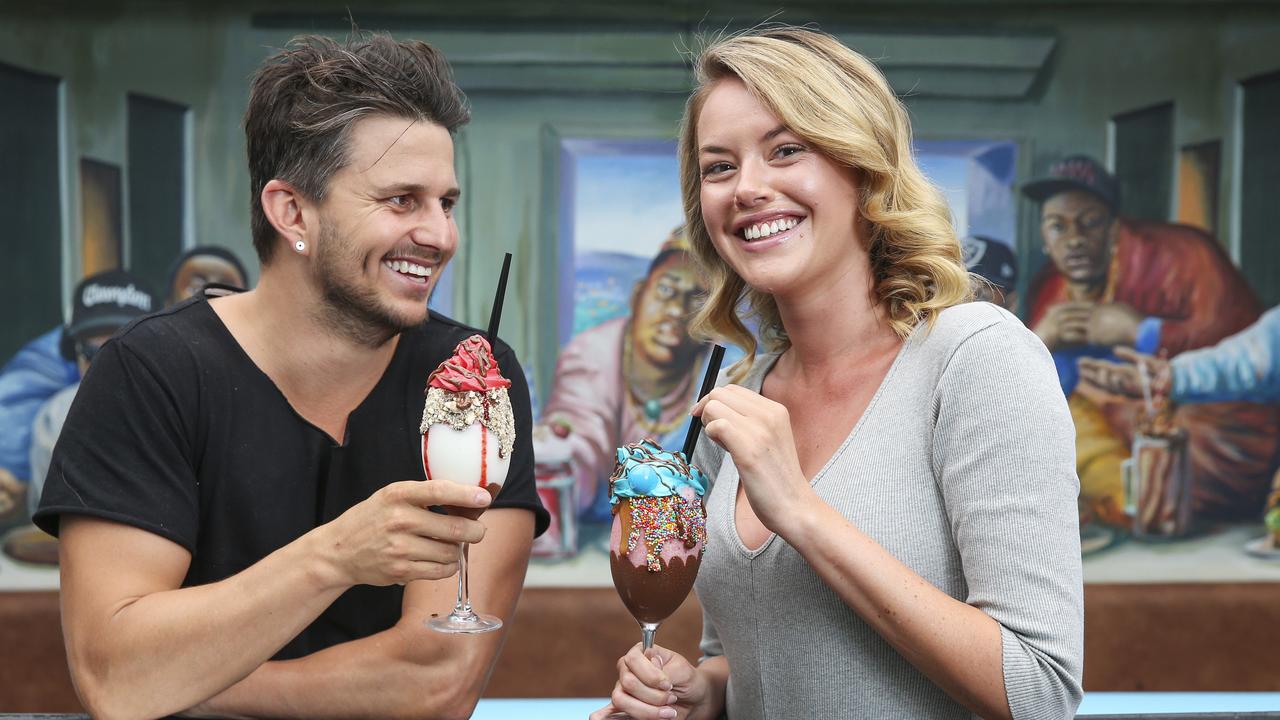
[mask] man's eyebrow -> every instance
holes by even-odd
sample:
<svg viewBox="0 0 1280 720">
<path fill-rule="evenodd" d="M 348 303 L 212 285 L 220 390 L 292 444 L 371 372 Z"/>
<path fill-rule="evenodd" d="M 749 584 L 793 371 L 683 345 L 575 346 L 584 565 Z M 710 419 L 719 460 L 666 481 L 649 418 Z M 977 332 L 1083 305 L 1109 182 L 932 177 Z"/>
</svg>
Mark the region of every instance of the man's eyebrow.
<svg viewBox="0 0 1280 720">
<path fill-rule="evenodd" d="M 417 183 L 394 183 L 390 185 L 376 187 L 374 192 L 378 195 L 385 197 L 408 194 L 427 194 L 428 190 L 427 186 Z M 441 194 L 442 197 L 454 199 L 458 198 L 461 193 L 459 187 L 453 186 Z"/>
</svg>

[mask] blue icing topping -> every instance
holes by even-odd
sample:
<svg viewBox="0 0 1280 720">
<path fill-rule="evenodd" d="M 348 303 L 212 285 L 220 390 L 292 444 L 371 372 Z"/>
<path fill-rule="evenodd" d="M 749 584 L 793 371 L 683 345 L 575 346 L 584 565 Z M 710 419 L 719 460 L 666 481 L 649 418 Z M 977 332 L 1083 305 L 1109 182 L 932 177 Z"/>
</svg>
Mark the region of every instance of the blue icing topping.
<svg viewBox="0 0 1280 720">
<path fill-rule="evenodd" d="M 699 497 L 705 495 L 709 480 L 701 470 L 688 464 L 681 452 L 667 452 L 649 438 L 641 442 L 627 445 L 616 449 L 617 463 L 610 479 L 610 501 L 615 504 L 619 497 L 666 497 L 678 494 L 679 490 L 685 487 L 692 488 Z"/>
</svg>

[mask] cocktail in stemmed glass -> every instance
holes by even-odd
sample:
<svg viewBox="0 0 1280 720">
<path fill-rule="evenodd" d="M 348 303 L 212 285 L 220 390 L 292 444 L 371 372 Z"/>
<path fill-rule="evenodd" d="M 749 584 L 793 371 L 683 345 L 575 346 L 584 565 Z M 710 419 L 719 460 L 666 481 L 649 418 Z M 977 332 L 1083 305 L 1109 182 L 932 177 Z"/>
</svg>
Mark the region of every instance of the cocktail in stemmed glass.
<svg viewBox="0 0 1280 720">
<path fill-rule="evenodd" d="M 430 376 L 421 428 L 423 470 L 428 480 L 443 479 L 462 484 L 472 484 L 486 490 L 495 499 L 505 481 L 509 469 L 515 438 L 514 420 L 507 390 L 511 383 L 499 371 L 488 342 L 478 333 L 458 344 L 452 357 L 444 362 Z M 456 606 L 447 617 L 430 619 L 428 626 L 441 632 L 478 633 L 499 629 L 503 624 L 498 617 L 475 613 L 470 604 L 467 568 L 467 547 L 465 543 L 459 547 L 459 586 Z M 482 510 L 445 508 L 449 512 L 477 519 Z"/>
<path fill-rule="evenodd" d="M 617 449 L 617 464 L 609 482 L 613 516 L 610 544 L 610 565 L 615 586 L 624 604 L 641 625 L 644 650 L 652 647 L 656 630 L 683 602 L 694 584 L 706 542 L 705 515 L 702 499 L 707 489 L 707 476 L 686 461 L 682 452 L 665 452 L 650 439 Z"/>
<path fill-rule="evenodd" d="M 439 478 L 462 484 L 472 484 L 486 490 L 495 500 L 507 478 L 515 441 L 515 424 L 513 410 L 507 390 L 512 383 L 502 375 L 492 350 L 492 342 L 496 339 L 512 257 L 506 252 L 486 335 L 472 335 L 457 345 L 452 356 L 440 364 L 428 379 L 423 416 L 420 427 L 423 470 L 428 481 Z M 503 623 L 497 616 L 475 613 L 469 599 L 467 543 L 460 543 L 459 548 L 458 594 L 451 614 L 426 622 L 433 630 L 449 633 L 483 633 L 499 629 Z M 477 519 L 484 510 L 445 508 L 447 512 Z"/>
</svg>

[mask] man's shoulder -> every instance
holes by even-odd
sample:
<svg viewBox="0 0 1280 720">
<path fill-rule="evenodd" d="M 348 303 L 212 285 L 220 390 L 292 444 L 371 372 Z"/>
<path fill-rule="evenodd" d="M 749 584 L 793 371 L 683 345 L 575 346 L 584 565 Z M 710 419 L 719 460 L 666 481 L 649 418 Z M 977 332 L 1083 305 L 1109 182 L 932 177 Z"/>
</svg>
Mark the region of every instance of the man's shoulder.
<svg viewBox="0 0 1280 720">
<path fill-rule="evenodd" d="M 1213 235 L 1199 228 L 1180 224 L 1158 221 L 1124 219 L 1121 225 L 1122 248 L 1126 244 L 1131 251 L 1161 255 L 1191 254 L 1196 255 L 1210 254 L 1215 255 L 1221 253 L 1221 247 Z"/>
<path fill-rule="evenodd" d="M 134 320 L 118 331 L 108 343 L 117 345 L 115 351 L 156 366 L 173 366 L 189 361 L 199 363 L 203 360 L 212 360 L 216 366 L 220 351 L 226 347 L 225 343 L 217 342 L 221 322 L 205 300 L 193 298 Z"/>
</svg>

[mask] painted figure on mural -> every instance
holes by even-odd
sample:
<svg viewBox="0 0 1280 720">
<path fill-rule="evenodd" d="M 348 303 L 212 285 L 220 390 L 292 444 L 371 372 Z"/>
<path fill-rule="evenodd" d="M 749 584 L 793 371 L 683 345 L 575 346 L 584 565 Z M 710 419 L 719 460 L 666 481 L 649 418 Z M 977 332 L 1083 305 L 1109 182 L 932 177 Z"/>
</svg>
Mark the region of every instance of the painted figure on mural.
<svg viewBox="0 0 1280 720">
<path fill-rule="evenodd" d="M 568 455 L 576 479 L 579 509 L 589 519 L 607 521 L 610 516 L 606 480 L 613 468 L 617 446 L 651 437 L 664 447 L 677 447 L 682 440 L 696 392 L 696 377 L 706 357 L 706 347 L 689 336 L 688 323 L 706 290 L 693 262 L 684 228 L 676 228 L 666 240 L 631 293 L 630 314 L 607 321 L 576 335 L 560 352 L 552 387 L 543 410 L 541 425 L 559 440 L 552 440 L 544 431 L 540 446 Z"/>
<path fill-rule="evenodd" d="M 1185 351 L 1210 345 L 1246 327 L 1260 316 L 1259 302 L 1213 237 L 1192 227 L 1124 218 L 1117 180 L 1091 157 L 1073 156 L 1053 165 L 1049 177 L 1025 184 L 1023 193 L 1041 203 L 1041 235 L 1049 262 L 1030 284 L 1029 324 L 1051 350 L 1077 427 L 1077 465 L 1086 512 L 1114 525 L 1126 524 L 1120 463 L 1128 459 L 1139 402 L 1080 387 L 1077 363 L 1083 358 L 1113 359 L 1115 345 L 1173 357 Z M 1177 410 L 1175 425 L 1186 430 L 1193 483 L 1192 511 L 1199 519 L 1245 519 L 1254 517 L 1268 488 L 1280 427 L 1276 408 L 1236 402 L 1190 405 Z"/>
<path fill-rule="evenodd" d="M 234 253 L 227 249 L 216 245 L 201 245 L 185 251 L 173 261 L 167 274 L 166 293 L 166 306 L 171 306 L 197 294 L 210 284 L 224 285 L 239 288 L 248 288 L 248 273 L 244 265 Z"/>
<path fill-rule="evenodd" d="M 1017 261 L 1011 247 L 995 239 L 975 234 L 961 240 L 963 256 L 967 269 L 983 281 L 974 283 L 974 300 L 990 302 L 1016 314 L 1019 303 L 1017 291 Z"/>
<path fill-rule="evenodd" d="M 28 342 L 0 370 L 0 527 L 24 521 L 23 506 L 32 504 L 35 496 L 27 491 L 28 483 L 36 479 L 29 463 L 36 413 L 56 394 L 80 382 L 81 372 L 74 359 L 62 350 L 68 341 L 63 327 L 59 326 Z M 241 262 L 233 252 L 217 245 L 202 245 L 187 250 L 174 260 L 167 275 L 165 305 L 172 305 L 193 295 L 210 282 L 244 288 L 248 286 L 248 274 Z"/>
</svg>

